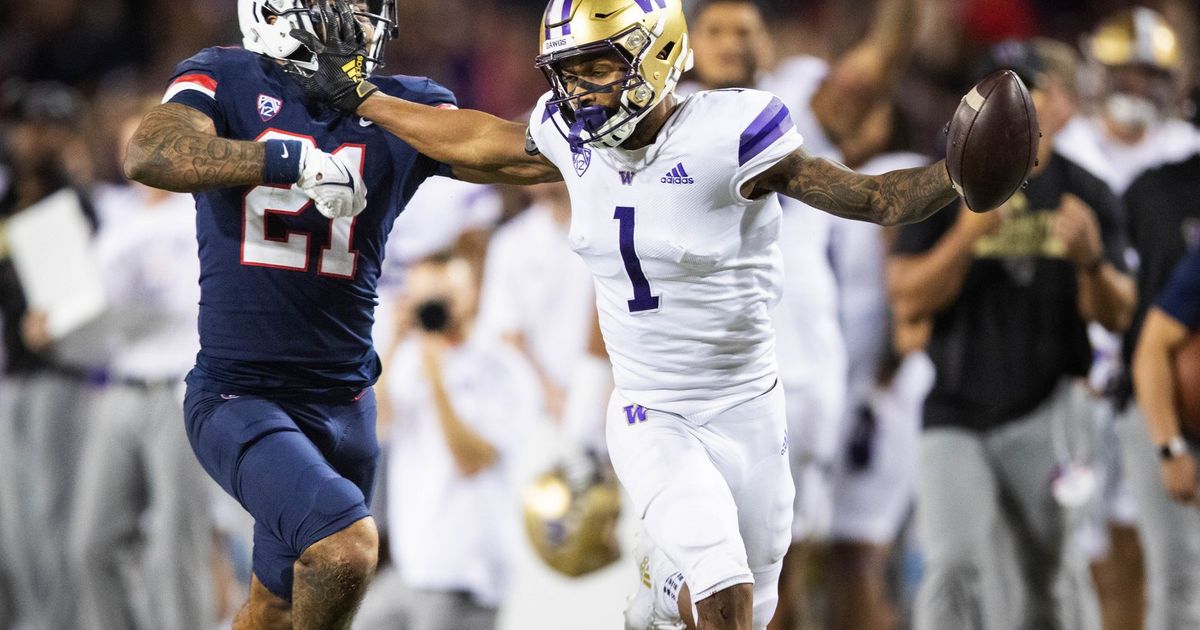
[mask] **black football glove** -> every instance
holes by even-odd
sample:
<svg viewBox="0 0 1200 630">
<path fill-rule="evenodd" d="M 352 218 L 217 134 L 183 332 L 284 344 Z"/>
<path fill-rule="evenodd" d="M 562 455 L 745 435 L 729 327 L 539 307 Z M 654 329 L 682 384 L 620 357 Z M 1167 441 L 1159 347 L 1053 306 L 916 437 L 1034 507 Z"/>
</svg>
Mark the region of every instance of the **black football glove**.
<svg viewBox="0 0 1200 630">
<path fill-rule="evenodd" d="M 351 7 L 345 0 L 319 0 L 315 18 L 324 33 L 324 40 L 319 40 L 313 33 L 295 28 L 290 33 L 316 56 L 317 70 L 310 73 L 290 62 L 285 68 L 298 82 L 309 97 L 323 101 L 344 112 L 353 113 L 378 88 L 366 80 L 365 63 L 366 58 L 364 35 Z"/>
</svg>

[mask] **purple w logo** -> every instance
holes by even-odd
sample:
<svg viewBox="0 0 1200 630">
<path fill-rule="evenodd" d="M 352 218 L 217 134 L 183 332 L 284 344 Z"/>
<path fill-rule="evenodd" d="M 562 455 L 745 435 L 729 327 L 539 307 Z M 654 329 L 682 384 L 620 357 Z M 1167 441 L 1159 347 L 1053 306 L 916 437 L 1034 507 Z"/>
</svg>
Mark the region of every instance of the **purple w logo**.
<svg viewBox="0 0 1200 630">
<path fill-rule="evenodd" d="M 631 186 L 633 182 L 634 176 L 634 172 L 624 171 L 619 172 L 622 184 L 626 186 Z"/>
<path fill-rule="evenodd" d="M 646 422 L 646 410 L 644 407 L 635 404 L 624 407 L 624 411 L 629 425 L 633 425 L 639 422 Z"/>
</svg>

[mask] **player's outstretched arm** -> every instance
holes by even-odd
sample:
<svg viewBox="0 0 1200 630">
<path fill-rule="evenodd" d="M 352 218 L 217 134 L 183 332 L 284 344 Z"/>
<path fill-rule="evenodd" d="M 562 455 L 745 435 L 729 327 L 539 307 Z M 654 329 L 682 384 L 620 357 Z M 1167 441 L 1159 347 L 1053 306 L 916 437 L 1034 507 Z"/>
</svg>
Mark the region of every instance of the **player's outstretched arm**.
<svg viewBox="0 0 1200 630">
<path fill-rule="evenodd" d="M 459 179 L 479 183 L 533 184 L 560 180 L 561 176 L 556 168 L 542 156 L 525 152 L 525 127 L 479 111 L 437 108 L 385 95 L 362 72 L 365 62 L 361 29 L 349 4 L 343 0 L 320 1 L 317 16 L 324 34 L 323 41 L 305 30 L 295 29 L 290 33 L 316 55 L 317 69 L 311 72 L 289 65 L 286 70 L 293 75 L 309 97 L 325 101 L 337 109 L 369 119 L 400 138 L 428 157 L 451 166 Z"/>
<path fill-rule="evenodd" d="M 193 192 L 218 187 L 262 184 L 265 155 L 265 143 L 218 138 L 211 118 L 194 109 L 177 103 L 167 103 L 156 107 L 146 115 L 129 143 L 124 166 L 125 175 L 130 179 L 157 188 L 179 192 Z"/>
<path fill-rule="evenodd" d="M 295 184 L 314 201 L 319 212 L 330 218 L 355 216 L 365 208 L 367 191 L 360 173 L 353 166 L 330 154 L 291 140 L 241 141 L 218 137 L 212 119 L 198 110 L 178 103 L 166 103 L 156 107 L 145 116 L 130 142 L 123 167 L 126 177 L 152 187 L 178 192 L 196 192 L 214 188 L 275 184 Z"/>
<path fill-rule="evenodd" d="M 422 154 L 452 167 L 457 178 L 478 183 L 534 184 L 562 180 L 561 172 L 541 154 L 526 153 L 526 125 L 509 121 L 475 110 L 443 109 L 420 104 L 374 92 L 357 108 L 357 114 L 374 122 L 405 141 Z"/>
<path fill-rule="evenodd" d="M 835 163 L 811 156 L 801 149 L 782 160 L 759 176 L 746 183 L 742 191 L 744 196 L 752 199 L 773 191 L 794 198 L 837 216 L 889 226 L 922 221 L 958 198 L 942 161 L 929 166 L 895 171 L 876 176 L 862 175 Z"/>
</svg>

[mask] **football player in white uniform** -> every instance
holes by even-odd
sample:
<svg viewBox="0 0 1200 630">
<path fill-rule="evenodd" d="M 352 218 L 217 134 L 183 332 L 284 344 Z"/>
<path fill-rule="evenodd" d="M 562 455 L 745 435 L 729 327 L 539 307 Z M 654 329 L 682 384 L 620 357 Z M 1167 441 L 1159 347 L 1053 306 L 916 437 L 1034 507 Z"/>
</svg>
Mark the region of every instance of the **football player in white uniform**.
<svg viewBox="0 0 1200 630">
<path fill-rule="evenodd" d="M 335 106 L 368 118 L 453 169 L 461 179 L 518 183 L 566 180 L 573 206 L 569 241 L 594 274 L 601 323 L 617 386 L 610 404 L 607 435 L 612 462 L 658 552 L 643 568 L 643 594 L 626 613 L 627 628 L 762 629 L 774 614 L 781 560 L 790 540 L 793 488 L 788 470 L 783 399 L 777 381 L 770 309 L 779 297 L 781 257 L 777 242 L 781 213 L 777 193 L 840 216 L 890 225 L 922 220 L 957 198 L 943 163 L 869 177 L 808 155 L 784 104 L 767 92 L 735 89 L 701 92 L 679 101 L 672 90 L 692 60 L 681 0 L 552 0 L 545 14 L 539 65 L 552 84 L 526 127 L 478 111 L 438 109 L 380 95 L 358 70 L 363 57 L 342 0 L 337 11 L 324 11 L 325 42 L 310 41 L 318 57 L 318 71 L 301 74 L 306 89 Z"/>
</svg>

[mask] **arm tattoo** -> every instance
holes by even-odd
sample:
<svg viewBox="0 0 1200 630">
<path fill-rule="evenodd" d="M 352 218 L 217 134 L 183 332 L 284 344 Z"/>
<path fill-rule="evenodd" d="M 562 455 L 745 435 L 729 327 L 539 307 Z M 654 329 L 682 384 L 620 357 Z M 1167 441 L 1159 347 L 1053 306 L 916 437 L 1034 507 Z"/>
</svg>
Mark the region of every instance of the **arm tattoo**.
<svg viewBox="0 0 1200 630">
<path fill-rule="evenodd" d="M 146 115 L 129 144 L 125 167 L 127 176 L 149 186 L 179 192 L 193 192 L 209 188 L 261 184 L 265 151 L 263 143 L 217 138 L 211 121 L 204 114 L 182 105 L 169 103 L 155 108 Z"/>
<path fill-rule="evenodd" d="M 755 188 L 778 192 L 840 217 L 871 222 L 883 225 L 896 225 L 924 220 L 957 198 L 942 162 L 925 167 L 894 171 L 877 176 L 865 176 L 823 159 L 811 157 L 798 150 L 767 173 Z"/>
</svg>

